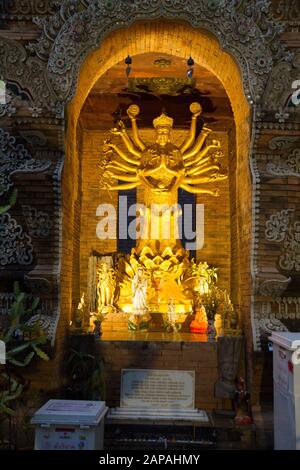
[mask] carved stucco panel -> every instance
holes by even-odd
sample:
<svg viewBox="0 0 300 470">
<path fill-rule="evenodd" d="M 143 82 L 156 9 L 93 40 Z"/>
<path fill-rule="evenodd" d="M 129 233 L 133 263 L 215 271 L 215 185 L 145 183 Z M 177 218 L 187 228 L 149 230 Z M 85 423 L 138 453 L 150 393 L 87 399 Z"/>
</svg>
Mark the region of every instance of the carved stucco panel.
<svg viewBox="0 0 300 470">
<path fill-rule="evenodd" d="M 34 159 L 29 153 L 27 149 L 21 144 L 17 143 L 16 137 L 11 135 L 0 127 L 0 196 L 9 190 L 9 189 L 13 184 L 10 177 L 15 173 L 20 172 L 38 172 L 46 170 L 50 166 L 51 162 L 47 160 L 42 161 Z"/>
<path fill-rule="evenodd" d="M 24 232 L 22 227 L 17 222 L 8 212 L 0 216 L 0 267 L 4 267 L 9 265 L 16 264 L 25 266 L 31 264 L 33 260 L 33 248 L 30 236 Z"/>
<path fill-rule="evenodd" d="M 24 46 L 15 41 L 0 36 L 0 59 L 2 63 L 0 78 L 17 78 L 22 87 L 31 91 L 35 107 L 44 106 L 43 112 L 49 112 L 62 116 L 64 105 L 74 96 L 79 69 L 86 56 L 100 45 L 102 40 L 111 32 L 116 29 L 128 27 L 136 21 L 156 19 L 179 20 L 187 21 L 192 27 L 204 29 L 214 34 L 218 39 L 223 49 L 229 52 L 238 62 L 242 73 L 245 93 L 251 100 L 260 100 L 273 65 L 279 61 L 286 60 L 291 63 L 292 57 L 278 40 L 279 33 L 284 29 L 284 25 L 273 20 L 269 14 L 270 2 L 266 0 L 254 0 L 250 2 L 236 2 L 225 0 L 214 1 L 210 0 L 155 0 L 148 2 L 142 0 L 135 0 L 131 2 L 124 0 L 105 1 L 93 0 L 64 0 L 60 3 L 54 2 L 57 8 L 52 15 L 34 17 L 34 21 L 42 30 L 39 40 Z"/>
<path fill-rule="evenodd" d="M 282 253 L 279 258 L 279 264 L 280 268 L 286 271 L 300 271 L 300 221 L 298 220 L 291 223 L 287 232 L 285 240 L 284 240 Z"/>
<path fill-rule="evenodd" d="M 45 238 L 49 237 L 52 224 L 49 214 L 43 211 L 38 210 L 34 207 L 27 205 L 23 205 L 22 208 L 28 230 L 31 237 L 36 238 Z"/>
<path fill-rule="evenodd" d="M 272 158 L 272 160 L 267 163 L 266 168 L 268 174 L 275 176 L 295 176 L 300 177 L 300 148 L 296 148 L 291 151 L 288 155 L 277 155 Z"/>
<path fill-rule="evenodd" d="M 265 236 L 267 241 L 278 242 L 282 242 L 285 238 L 286 234 L 289 224 L 291 215 L 294 213 L 294 209 L 284 209 L 272 215 L 266 222 Z"/>
</svg>

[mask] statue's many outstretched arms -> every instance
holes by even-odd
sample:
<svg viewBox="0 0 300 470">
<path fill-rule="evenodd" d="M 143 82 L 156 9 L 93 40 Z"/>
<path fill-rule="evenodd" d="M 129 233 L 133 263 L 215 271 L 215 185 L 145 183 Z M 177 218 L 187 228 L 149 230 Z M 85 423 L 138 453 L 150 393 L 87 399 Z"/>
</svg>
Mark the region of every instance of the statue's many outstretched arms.
<svg viewBox="0 0 300 470">
<path fill-rule="evenodd" d="M 209 194 L 216 195 L 217 191 L 195 186 L 201 184 L 224 179 L 226 176 L 219 173 L 220 166 L 216 161 L 222 154 L 218 150 L 213 156 L 208 154 L 211 150 L 220 149 L 220 142 L 214 140 L 203 148 L 204 143 L 211 130 L 204 126 L 196 139 L 196 124 L 197 118 L 201 113 L 201 107 L 199 103 L 192 103 L 190 109 L 193 114 L 188 137 L 177 151 L 184 166 L 176 168 L 170 165 L 164 151 L 165 147 L 170 140 L 170 131 L 174 120 L 163 113 L 158 118 L 154 119 L 153 124 L 157 133 L 156 142 L 158 149 L 158 166 L 152 165 L 140 168 L 142 154 L 147 148 L 138 135 L 136 120 L 139 109 L 136 105 L 129 106 L 127 113 L 131 121 L 133 138 L 128 137 L 123 121 L 118 121 L 116 127 L 111 130 L 112 133 L 121 137 L 127 150 L 125 151 L 114 144 L 107 141 L 105 146 L 110 152 L 114 151 L 121 159 L 120 161 L 108 159 L 103 166 L 107 176 L 108 188 L 112 190 L 129 190 L 142 185 L 152 190 L 160 191 L 161 187 L 156 187 L 150 179 L 156 180 L 158 170 L 163 174 L 174 175 L 171 186 L 170 191 L 180 187 L 189 192 L 197 194 Z M 110 180 L 118 180 L 126 183 L 124 184 L 114 183 Z"/>
<path fill-rule="evenodd" d="M 197 156 L 191 160 L 185 163 L 185 166 L 188 167 L 192 165 L 197 165 L 207 153 L 211 150 L 220 148 L 220 142 L 216 140 L 213 140 L 212 144 L 209 145 L 199 152 Z"/>
<path fill-rule="evenodd" d="M 200 115 L 202 111 L 202 109 L 199 103 L 192 103 L 190 107 L 191 113 L 192 111 L 192 116 L 189 135 L 188 137 L 183 143 L 180 148 L 181 153 L 184 154 L 189 147 L 194 144 L 196 133 L 197 119 Z"/>
<path fill-rule="evenodd" d="M 187 184 L 183 184 L 180 187 L 188 192 L 195 194 L 208 194 L 213 196 L 217 196 L 219 195 L 219 191 L 218 189 L 214 190 L 210 190 L 203 188 L 199 188 L 193 187 Z"/>
<path fill-rule="evenodd" d="M 130 156 L 122 150 L 116 145 L 111 143 L 109 143 L 108 146 L 114 150 L 121 158 L 127 162 L 137 166 L 139 165 L 139 160 L 136 159 Z"/>
<path fill-rule="evenodd" d="M 126 173 L 136 173 L 136 167 L 126 164 L 122 162 L 114 161 L 113 163 L 109 163 L 106 167 L 106 169 L 116 171 L 114 170 L 120 171 Z"/>
<path fill-rule="evenodd" d="M 136 121 L 136 117 L 139 113 L 139 107 L 136 105 L 132 105 L 128 108 L 127 113 L 131 121 L 133 137 L 134 144 L 143 152 L 146 148 L 145 144 L 144 144 L 139 135 Z"/>
<path fill-rule="evenodd" d="M 203 127 L 193 147 L 188 151 L 183 154 L 183 159 L 184 161 L 188 160 L 192 157 L 198 154 L 198 153 L 203 146 L 204 143 L 211 130 L 205 127 Z"/>
<path fill-rule="evenodd" d="M 185 173 L 187 175 L 198 175 L 198 172 L 201 172 L 204 166 L 205 167 L 206 166 L 208 162 L 212 164 L 216 162 L 217 157 L 222 156 L 223 156 L 223 154 L 217 155 L 217 153 L 216 153 L 212 156 L 213 155 L 209 155 L 205 158 L 202 158 L 198 164 L 192 167 L 187 167 Z"/>
</svg>

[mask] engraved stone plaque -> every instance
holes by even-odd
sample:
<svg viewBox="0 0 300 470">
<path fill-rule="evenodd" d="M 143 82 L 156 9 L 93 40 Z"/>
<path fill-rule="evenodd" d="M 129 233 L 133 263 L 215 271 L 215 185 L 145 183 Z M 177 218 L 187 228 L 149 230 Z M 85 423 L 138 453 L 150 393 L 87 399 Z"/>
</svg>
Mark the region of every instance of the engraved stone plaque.
<svg viewBox="0 0 300 470">
<path fill-rule="evenodd" d="M 148 409 L 150 408 L 161 409 L 189 409 L 193 410 L 195 405 L 195 371 L 189 371 L 161 370 L 145 369 L 122 369 L 120 406 L 123 408 Z"/>
</svg>

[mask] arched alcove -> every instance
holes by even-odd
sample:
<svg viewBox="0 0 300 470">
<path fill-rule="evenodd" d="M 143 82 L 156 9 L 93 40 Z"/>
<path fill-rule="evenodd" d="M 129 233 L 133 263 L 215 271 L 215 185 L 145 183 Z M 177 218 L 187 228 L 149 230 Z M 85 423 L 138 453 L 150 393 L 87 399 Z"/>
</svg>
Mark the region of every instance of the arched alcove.
<svg viewBox="0 0 300 470">
<path fill-rule="evenodd" d="M 84 224 L 82 208 L 84 195 L 83 191 L 82 154 L 82 136 L 80 130 L 80 114 L 92 89 L 110 69 L 123 62 L 129 53 L 133 58 L 143 54 L 155 53 L 180 58 L 184 62 L 191 54 L 197 64 L 215 77 L 225 91 L 231 106 L 235 123 L 233 132 L 228 135 L 228 154 L 230 174 L 230 235 L 231 241 L 230 266 L 230 281 L 232 298 L 241 315 L 244 329 L 250 333 L 250 308 L 251 286 L 250 266 L 251 252 L 251 178 L 249 166 L 250 126 L 250 109 L 244 94 L 240 71 L 234 59 L 227 53 L 222 50 L 217 40 L 209 33 L 191 28 L 185 24 L 153 21 L 137 23 L 126 29 L 116 31 L 107 36 L 98 49 L 91 52 L 81 67 L 78 81 L 77 92 L 67 108 L 66 153 L 62 184 L 63 192 L 63 235 L 61 293 L 61 313 L 70 318 L 80 296 L 80 273 L 81 269 L 80 252 L 80 244 L 81 228 Z M 92 144 L 96 150 L 99 143 L 96 138 Z"/>
</svg>

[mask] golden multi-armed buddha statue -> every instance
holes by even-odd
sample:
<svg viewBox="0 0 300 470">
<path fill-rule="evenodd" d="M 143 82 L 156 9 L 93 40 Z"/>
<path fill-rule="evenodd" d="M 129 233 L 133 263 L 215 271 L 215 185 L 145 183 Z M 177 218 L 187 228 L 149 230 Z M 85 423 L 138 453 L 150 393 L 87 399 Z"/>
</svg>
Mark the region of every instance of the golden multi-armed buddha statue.
<svg viewBox="0 0 300 470">
<path fill-rule="evenodd" d="M 192 116 L 189 133 L 183 144 L 176 146 L 171 142 L 172 118 L 163 113 L 152 121 L 156 132 L 156 139 L 154 145 L 146 145 L 139 135 L 136 119 L 140 108 L 136 105 L 129 106 L 127 113 L 131 121 L 132 133 L 130 137 L 123 122 L 119 120 L 110 132 L 115 136 L 120 136 L 126 150 L 106 139 L 103 143 L 100 165 L 101 172 L 100 186 L 111 191 L 126 190 L 140 187 L 144 189 L 144 197 L 145 217 L 148 236 L 140 236 L 129 258 L 124 261 L 124 277 L 119 281 L 120 285 L 118 305 L 121 309 L 130 311 L 131 281 L 141 267 L 148 278 L 148 303 L 150 310 L 167 311 L 169 298 L 172 297 L 177 310 L 185 312 L 191 310 L 191 302 L 182 285 L 182 277 L 190 265 L 188 254 L 182 246 L 178 236 L 177 219 L 179 212 L 176 208 L 179 188 L 192 193 L 218 196 L 218 190 L 207 185 L 228 177 L 221 173 L 219 159 L 223 156 L 219 141 L 215 140 L 209 145 L 204 144 L 211 130 L 204 125 L 196 137 L 196 122 L 202 111 L 200 104 L 195 102 L 190 105 Z M 160 211 L 154 213 L 151 209 L 155 205 L 167 205 L 170 209 L 164 212 Z M 168 224 L 167 236 L 163 236 L 156 227 L 166 228 Z"/>
<path fill-rule="evenodd" d="M 152 122 L 156 131 L 156 141 L 154 145 L 146 146 L 139 136 L 136 120 L 139 110 L 138 105 L 132 105 L 128 108 L 127 112 L 132 124 L 132 140 L 129 136 L 123 122 L 119 120 L 116 127 L 111 130 L 111 134 L 120 135 L 129 153 L 124 152 L 118 146 L 108 141 L 104 141 L 103 150 L 104 155 L 111 149 L 120 157 L 121 161 L 116 159 L 108 163 L 106 167 L 106 178 L 125 182 L 125 184 L 108 184 L 110 190 L 132 189 L 141 186 L 151 191 L 151 200 L 153 204 L 153 196 L 152 192 L 159 193 L 165 192 L 170 193 L 175 192 L 179 187 L 194 194 L 210 194 L 214 196 L 218 196 L 218 191 L 204 188 L 199 185 L 226 178 L 225 175 L 220 174 L 220 167 L 218 160 L 222 155 L 219 141 L 213 140 L 212 144 L 203 148 L 205 141 L 211 130 L 204 126 L 196 140 L 196 121 L 202 110 L 199 103 L 192 103 L 190 107 L 192 118 L 189 135 L 179 148 L 171 143 L 170 136 L 173 123 L 173 119 L 163 113 Z M 212 150 L 217 151 L 212 155 L 208 153 Z"/>
</svg>

